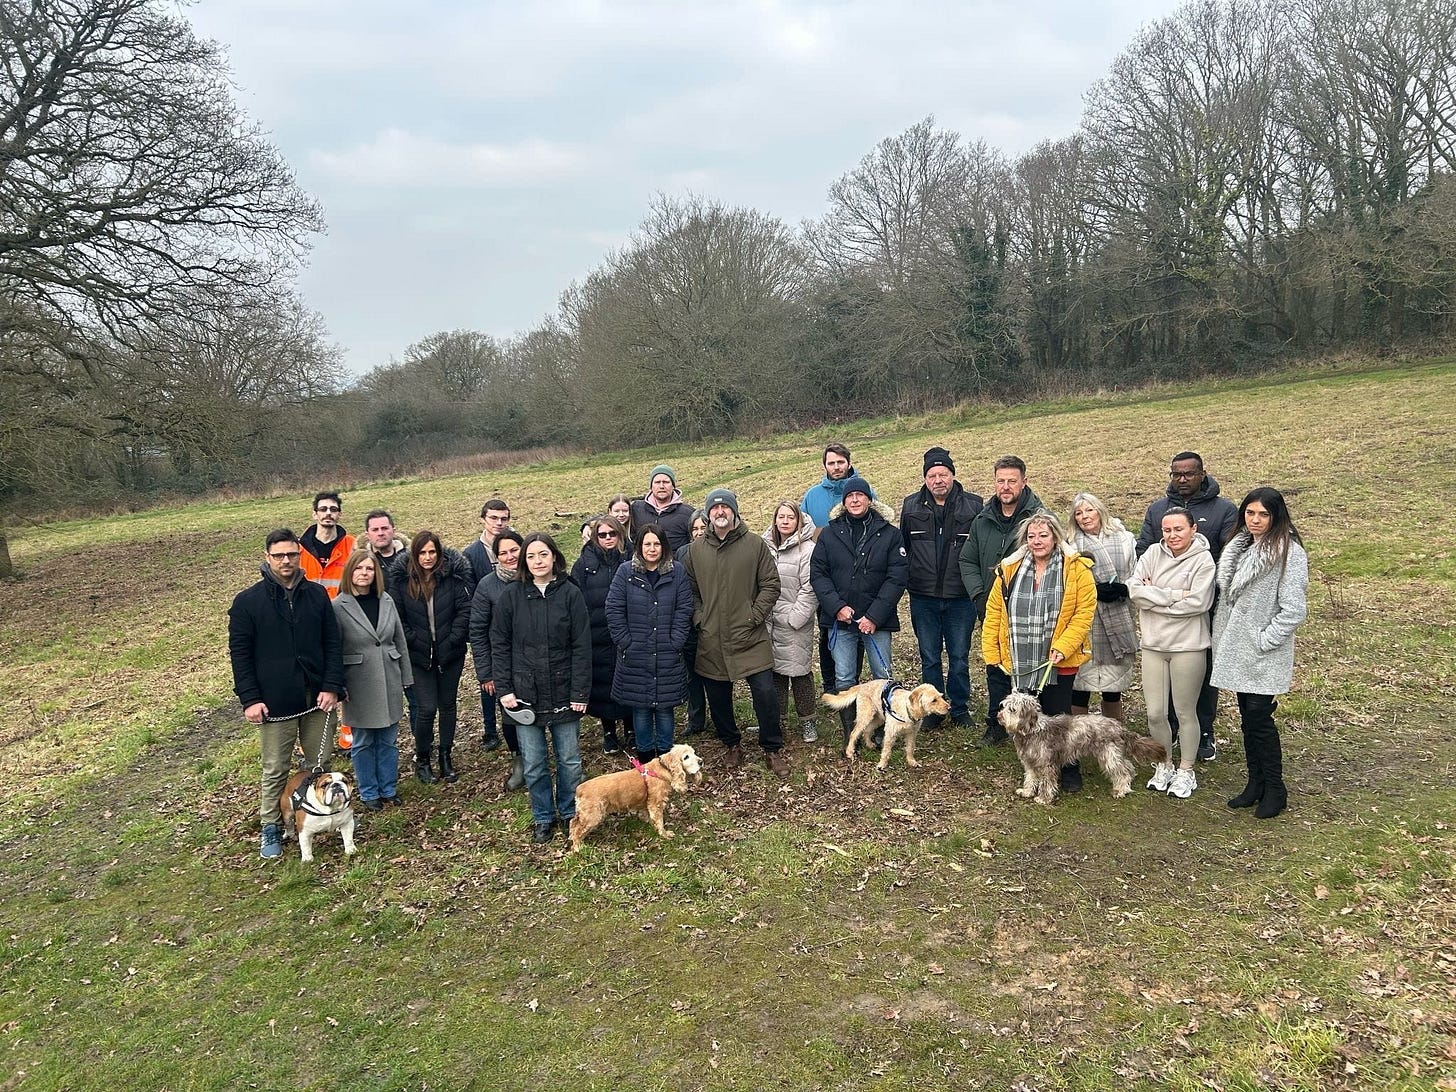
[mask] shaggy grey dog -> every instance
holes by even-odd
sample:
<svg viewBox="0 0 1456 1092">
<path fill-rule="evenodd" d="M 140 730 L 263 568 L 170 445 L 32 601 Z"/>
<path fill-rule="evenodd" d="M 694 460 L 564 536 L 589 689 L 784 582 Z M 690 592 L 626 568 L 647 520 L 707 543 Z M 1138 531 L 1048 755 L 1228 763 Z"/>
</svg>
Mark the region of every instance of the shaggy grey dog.
<svg viewBox="0 0 1456 1092">
<path fill-rule="evenodd" d="M 1152 739 L 1126 730 L 1120 722 L 1099 714 L 1044 716 L 1034 694 L 1014 690 L 1002 703 L 996 719 L 1011 736 L 1025 772 L 1022 786 L 1016 790 L 1016 795 L 1050 805 L 1058 793 L 1060 768 L 1086 758 L 1095 758 L 1112 783 L 1112 795 L 1118 799 L 1128 794 L 1135 771 L 1133 759 L 1153 763 L 1166 760 L 1165 747 Z"/>
</svg>

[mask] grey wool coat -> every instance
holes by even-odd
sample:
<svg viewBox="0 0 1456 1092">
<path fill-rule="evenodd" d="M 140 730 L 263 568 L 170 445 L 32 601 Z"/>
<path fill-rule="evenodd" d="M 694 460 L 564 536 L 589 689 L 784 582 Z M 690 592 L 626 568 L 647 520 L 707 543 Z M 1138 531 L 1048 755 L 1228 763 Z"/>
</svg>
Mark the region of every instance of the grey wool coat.
<svg viewBox="0 0 1456 1092">
<path fill-rule="evenodd" d="M 1238 532 L 1224 547 L 1217 569 L 1218 600 L 1213 623 L 1213 665 L 1210 681 L 1212 686 L 1241 693 L 1277 696 L 1288 692 L 1293 676 L 1295 630 L 1307 615 L 1308 558 L 1300 544 L 1291 541 L 1286 564 L 1281 565 L 1269 550 L 1257 548 L 1247 530 Z"/>
<path fill-rule="evenodd" d="M 403 716 L 403 688 L 413 684 L 412 671 L 402 623 L 392 598 L 387 594 L 381 595 L 378 626 L 372 625 L 353 595 L 341 594 L 333 600 L 333 608 L 341 630 L 346 693 L 342 714 L 345 723 L 356 728 L 381 729 L 396 725 Z"/>
</svg>

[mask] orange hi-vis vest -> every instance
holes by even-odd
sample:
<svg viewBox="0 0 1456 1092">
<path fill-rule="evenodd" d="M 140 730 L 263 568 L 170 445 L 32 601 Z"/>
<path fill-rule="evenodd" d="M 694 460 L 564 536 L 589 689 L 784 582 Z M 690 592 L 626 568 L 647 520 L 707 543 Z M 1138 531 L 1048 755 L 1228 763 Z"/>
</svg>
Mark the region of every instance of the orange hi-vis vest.
<svg viewBox="0 0 1456 1092">
<path fill-rule="evenodd" d="M 354 549 L 355 536 L 344 534 L 335 539 L 332 552 L 327 564 L 321 564 L 315 555 L 305 547 L 301 548 L 300 565 L 305 577 L 324 586 L 331 600 L 336 597 L 340 589 L 343 570 L 347 559 Z"/>
</svg>

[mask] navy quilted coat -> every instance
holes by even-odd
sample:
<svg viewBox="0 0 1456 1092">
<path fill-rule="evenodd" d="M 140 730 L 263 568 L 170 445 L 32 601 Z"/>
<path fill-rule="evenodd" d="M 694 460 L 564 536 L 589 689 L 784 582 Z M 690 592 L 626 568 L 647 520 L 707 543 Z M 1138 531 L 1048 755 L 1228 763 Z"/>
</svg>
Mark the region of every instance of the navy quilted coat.
<svg viewBox="0 0 1456 1092">
<path fill-rule="evenodd" d="M 612 694 L 616 701 L 631 708 L 668 708 L 686 700 L 687 678 L 682 652 L 690 634 L 693 612 L 693 594 L 684 568 L 669 558 L 663 560 L 655 586 L 635 558 L 617 568 L 606 602 L 607 621 L 617 654 Z"/>
</svg>

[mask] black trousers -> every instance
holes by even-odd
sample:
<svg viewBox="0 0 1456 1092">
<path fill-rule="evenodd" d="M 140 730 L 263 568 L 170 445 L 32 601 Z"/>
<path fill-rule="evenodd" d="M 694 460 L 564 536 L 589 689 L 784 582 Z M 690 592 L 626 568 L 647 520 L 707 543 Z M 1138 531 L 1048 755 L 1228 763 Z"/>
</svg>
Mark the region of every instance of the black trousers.
<svg viewBox="0 0 1456 1092">
<path fill-rule="evenodd" d="M 1245 747 L 1251 778 L 1256 777 L 1267 786 L 1282 785 L 1282 748 L 1279 730 L 1274 719 L 1277 703 L 1273 696 L 1239 692 L 1237 698 Z"/>
<path fill-rule="evenodd" d="M 462 660 L 454 664 L 424 669 L 414 665 L 413 676 L 414 704 L 411 727 L 417 755 L 428 755 L 433 742 L 435 721 L 438 713 L 440 733 L 439 746 L 447 751 L 453 747 L 458 718 L 458 692 L 464 664 Z"/>
<path fill-rule="evenodd" d="M 760 743 L 767 753 L 782 750 L 783 739 L 780 707 L 772 669 L 766 669 L 747 676 L 745 681 L 749 689 L 755 715 L 758 721 Z M 738 746 L 741 738 L 733 708 L 733 683 L 704 677 L 703 681 L 707 703 L 717 737 L 727 746 Z"/>
<path fill-rule="evenodd" d="M 997 717 L 1002 702 L 1013 690 L 1011 676 L 996 665 L 987 665 L 986 670 L 988 707 L 985 720 L 988 729 L 1000 727 Z"/>
</svg>

